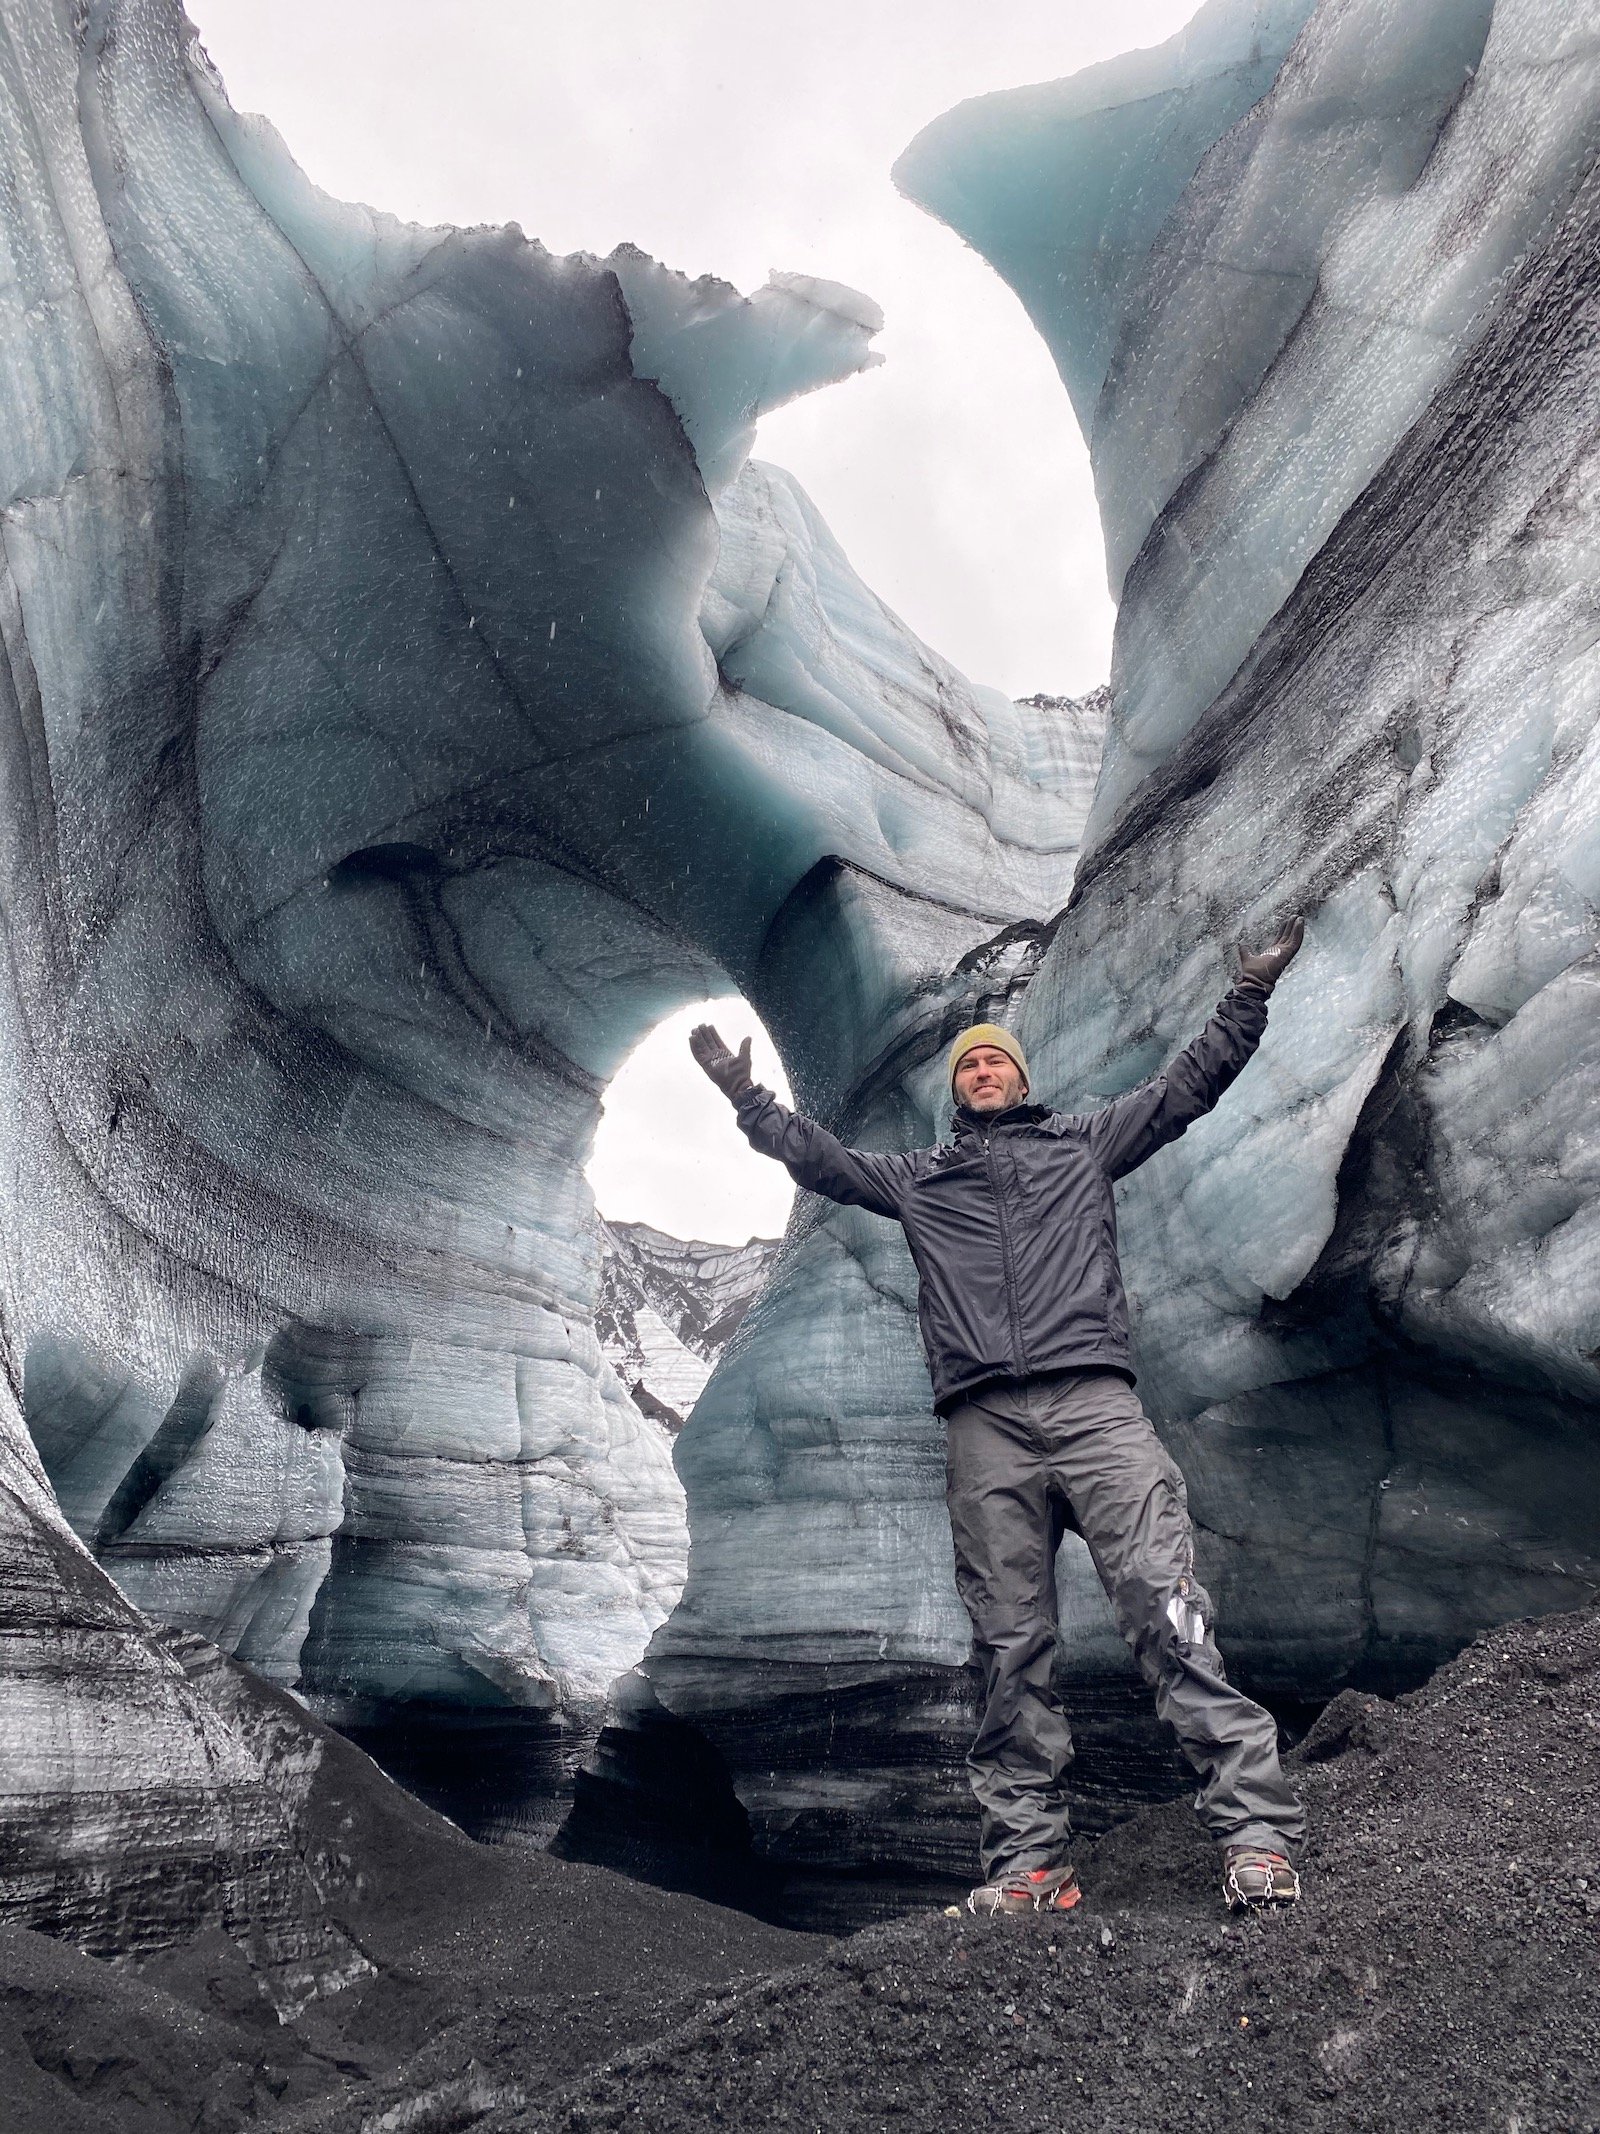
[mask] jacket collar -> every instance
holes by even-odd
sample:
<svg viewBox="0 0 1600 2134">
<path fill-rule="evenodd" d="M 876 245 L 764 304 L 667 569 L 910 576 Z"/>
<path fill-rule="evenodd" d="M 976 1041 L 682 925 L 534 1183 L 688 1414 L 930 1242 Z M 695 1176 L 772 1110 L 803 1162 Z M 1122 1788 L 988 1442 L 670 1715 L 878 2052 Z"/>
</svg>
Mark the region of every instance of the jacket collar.
<svg viewBox="0 0 1600 2134">
<path fill-rule="evenodd" d="M 956 1107 L 953 1117 L 953 1130 L 956 1140 L 982 1136 L 996 1128 L 1039 1123 L 1049 1116 L 1048 1107 L 1026 1102 L 999 1112 L 979 1115 L 962 1106 Z"/>
</svg>

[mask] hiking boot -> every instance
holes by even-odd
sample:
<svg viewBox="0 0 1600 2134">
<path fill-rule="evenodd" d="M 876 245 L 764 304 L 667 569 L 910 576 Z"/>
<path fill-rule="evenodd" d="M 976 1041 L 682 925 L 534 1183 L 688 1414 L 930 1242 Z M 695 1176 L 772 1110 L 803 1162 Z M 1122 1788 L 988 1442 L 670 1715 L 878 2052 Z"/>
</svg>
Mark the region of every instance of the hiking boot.
<svg viewBox="0 0 1600 2134">
<path fill-rule="evenodd" d="M 1300 1893 L 1299 1877 L 1286 1856 L 1278 1852 L 1242 1845 L 1225 1847 L 1223 1886 L 1229 1910 L 1291 1904 L 1298 1900 Z"/>
<path fill-rule="evenodd" d="M 967 1909 L 976 1916 L 996 1916 L 1071 1911 L 1082 1898 L 1074 1869 L 1068 1865 L 1005 1876 L 970 1892 Z"/>
</svg>

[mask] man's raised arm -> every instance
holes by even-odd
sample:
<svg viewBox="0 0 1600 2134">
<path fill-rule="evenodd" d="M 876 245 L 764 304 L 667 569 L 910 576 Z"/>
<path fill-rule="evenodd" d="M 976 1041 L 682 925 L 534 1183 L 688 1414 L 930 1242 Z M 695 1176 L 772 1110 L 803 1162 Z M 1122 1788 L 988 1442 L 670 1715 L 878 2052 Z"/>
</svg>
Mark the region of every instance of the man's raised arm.
<svg viewBox="0 0 1600 2134">
<path fill-rule="evenodd" d="M 1091 1149 L 1104 1169 L 1114 1178 L 1126 1175 L 1214 1107 L 1256 1050 L 1266 1028 L 1268 995 L 1304 940 L 1304 922 L 1297 916 L 1275 944 L 1253 955 L 1241 954 L 1239 976 L 1198 1038 L 1174 1058 L 1163 1073 L 1087 1118 Z"/>
<path fill-rule="evenodd" d="M 750 1070 L 750 1040 L 747 1036 L 737 1054 L 730 1050 L 712 1025 L 699 1025 L 689 1034 L 692 1056 L 735 1106 L 737 1122 L 754 1148 L 782 1163 L 799 1186 L 843 1204 L 857 1205 L 891 1219 L 898 1217 L 898 1190 L 909 1168 L 905 1157 L 850 1149 L 817 1123 L 784 1107 L 768 1090 L 754 1083 Z"/>
</svg>

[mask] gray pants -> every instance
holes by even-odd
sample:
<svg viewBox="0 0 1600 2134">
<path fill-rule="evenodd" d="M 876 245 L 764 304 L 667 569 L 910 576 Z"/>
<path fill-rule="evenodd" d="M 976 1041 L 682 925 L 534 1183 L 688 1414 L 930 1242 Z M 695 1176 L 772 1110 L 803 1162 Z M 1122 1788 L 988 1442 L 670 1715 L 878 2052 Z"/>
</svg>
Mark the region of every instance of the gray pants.
<svg viewBox="0 0 1600 2134">
<path fill-rule="evenodd" d="M 967 1765 L 982 1815 L 982 1860 L 987 1879 L 1054 1865 L 1066 1859 L 1070 1824 L 1062 1784 L 1073 1750 L 1070 1728 L 1050 1687 L 1057 1632 L 1054 1560 L 1065 1530 L 1073 1527 L 1086 1541 L 1123 1635 L 1201 1783 L 1195 1807 L 1216 1840 L 1290 1850 L 1303 1835 L 1304 1813 L 1280 1769 L 1275 1721 L 1229 1683 L 1211 1631 L 1211 1601 L 1195 1577 L 1193 1539 L 1184 1480 L 1123 1376 L 1088 1369 L 983 1389 L 948 1415 L 948 1489 L 958 1588 L 974 1628 L 975 1652 L 984 1672 L 984 1707 Z"/>
</svg>

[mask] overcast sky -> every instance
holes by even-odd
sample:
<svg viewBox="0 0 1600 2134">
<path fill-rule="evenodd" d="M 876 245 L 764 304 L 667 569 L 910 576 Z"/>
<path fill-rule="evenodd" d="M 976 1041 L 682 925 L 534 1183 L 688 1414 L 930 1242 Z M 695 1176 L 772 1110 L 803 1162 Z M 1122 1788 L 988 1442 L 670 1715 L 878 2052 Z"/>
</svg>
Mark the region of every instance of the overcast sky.
<svg viewBox="0 0 1600 2134">
<path fill-rule="evenodd" d="M 606 1091 L 605 1111 L 588 1175 L 601 1211 L 614 1219 L 645 1221 L 672 1234 L 741 1244 L 751 1237 L 781 1235 L 794 1194 L 787 1174 L 775 1163 L 754 1153 L 737 1130 L 729 1103 L 696 1066 L 687 1046 L 693 1025 L 709 1019 L 733 1048 L 750 1035 L 755 1078 L 787 1101 L 791 1094 L 769 1037 L 746 1003 L 737 997 L 687 1008 L 668 1018 L 635 1050 Z"/>
<path fill-rule="evenodd" d="M 748 291 L 779 267 L 856 285 L 884 306 L 883 366 L 766 418 L 756 451 L 793 471 L 814 497 L 863 577 L 930 643 L 973 677 L 1013 693 L 1084 691 L 1106 675 L 1112 616 L 1085 452 L 1055 370 L 1011 291 L 952 234 L 900 199 L 887 176 L 894 159 L 924 123 L 969 95 L 1065 75 L 1114 52 L 1162 41 L 1194 13 L 1195 0 L 817 0 L 793 9 L 744 0 L 299 0 L 188 0 L 188 9 L 238 108 L 266 113 L 310 177 L 333 193 L 427 223 L 516 222 L 554 250 L 604 253 L 625 239 L 689 274 L 713 271 Z M 774 1170 L 732 1141 L 685 1172 L 680 1149 L 653 1148 L 631 1131 L 601 1206 L 685 1234 L 736 1239 L 772 1224 Z M 759 1221 L 708 1212 L 739 1205 L 739 1178 Z"/>
</svg>

